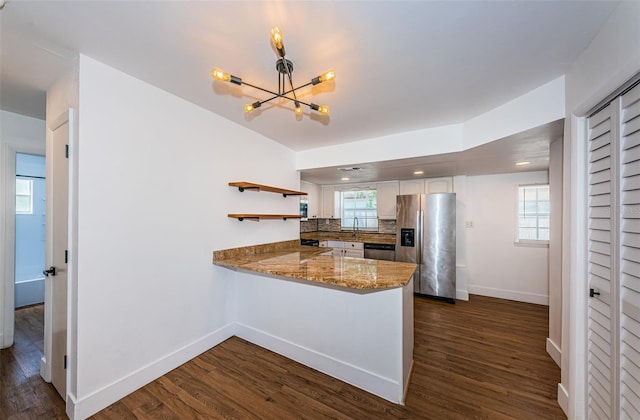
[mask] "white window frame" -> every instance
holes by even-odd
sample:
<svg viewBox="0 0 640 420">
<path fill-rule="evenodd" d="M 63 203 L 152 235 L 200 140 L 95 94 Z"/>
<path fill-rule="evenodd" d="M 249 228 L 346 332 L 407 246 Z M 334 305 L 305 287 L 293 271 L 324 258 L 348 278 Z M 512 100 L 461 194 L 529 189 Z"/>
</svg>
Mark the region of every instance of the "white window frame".
<svg viewBox="0 0 640 420">
<path fill-rule="evenodd" d="M 537 184 L 521 184 L 516 186 L 515 193 L 516 197 L 515 204 L 516 208 L 515 215 L 515 224 L 514 241 L 516 245 L 531 246 L 539 246 L 548 247 L 549 241 L 548 239 L 528 239 L 520 238 L 520 221 L 521 217 L 520 208 L 520 192 L 522 188 L 534 187 L 536 188 L 545 187 L 549 189 L 549 183 L 539 183 Z M 537 220 L 540 215 L 544 215 L 545 214 L 536 212 L 531 215 L 535 215 Z M 539 236 L 540 227 L 536 225 L 536 232 Z M 550 208 L 548 216 L 550 219 L 551 210 Z"/>
<path fill-rule="evenodd" d="M 341 223 L 341 230 L 354 230 L 353 222 L 354 218 L 345 218 L 345 212 L 346 210 L 344 204 L 344 193 L 363 191 L 369 193 L 375 193 L 376 195 L 375 218 L 367 218 L 363 219 L 359 218 L 359 224 L 357 229 L 360 231 L 378 231 L 377 198 L 377 189 L 364 187 L 355 187 L 347 189 L 342 189 L 338 192 Z M 375 220 L 375 226 L 369 227 L 365 226 L 365 220 Z"/>
<path fill-rule="evenodd" d="M 34 184 L 32 179 L 16 178 L 16 199 L 15 206 L 16 206 L 15 210 L 17 215 L 29 215 L 33 214 L 33 188 Z M 26 194 L 20 194 L 18 191 L 18 182 L 26 182 L 29 186 L 29 192 Z M 18 208 L 18 197 L 28 197 L 28 210 Z"/>
</svg>

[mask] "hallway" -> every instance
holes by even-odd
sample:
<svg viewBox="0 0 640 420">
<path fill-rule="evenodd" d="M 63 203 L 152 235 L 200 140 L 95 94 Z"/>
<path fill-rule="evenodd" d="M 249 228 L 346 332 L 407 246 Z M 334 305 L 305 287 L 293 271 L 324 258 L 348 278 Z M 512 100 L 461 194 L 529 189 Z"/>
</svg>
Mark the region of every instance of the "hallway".
<svg viewBox="0 0 640 420">
<path fill-rule="evenodd" d="M 15 311 L 15 342 L 13 346 L 7 349 L 0 350 L 0 418 L 5 419 L 19 418 L 24 419 L 67 419 L 64 402 L 52 386 L 44 381 L 39 374 L 41 358 L 43 354 L 44 338 L 44 304 L 25 307 Z"/>
</svg>

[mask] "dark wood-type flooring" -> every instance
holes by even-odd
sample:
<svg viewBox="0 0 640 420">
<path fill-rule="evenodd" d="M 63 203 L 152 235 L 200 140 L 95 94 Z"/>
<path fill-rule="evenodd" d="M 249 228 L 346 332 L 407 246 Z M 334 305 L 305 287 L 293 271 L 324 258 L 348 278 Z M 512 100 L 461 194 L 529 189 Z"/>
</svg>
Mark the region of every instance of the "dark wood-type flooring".
<svg viewBox="0 0 640 420">
<path fill-rule="evenodd" d="M 44 305 L 36 305 L 16 310 L 15 317 L 14 345 L 7 349 L 0 350 L 0 419 L 66 419 L 64 402 L 52 385 L 44 382 L 40 375 L 40 360 L 43 355 L 44 335 Z"/>
<path fill-rule="evenodd" d="M 228 340 L 96 414 L 93 419 L 210 419 L 222 418 L 279 419 L 302 418 L 375 419 L 388 418 L 437 419 L 566 419 L 556 401 L 557 384 L 560 380 L 560 370 L 546 353 L 545 344 L 548 333 L 548 307 L 484 297 L 474 295 L 469 302 L 458 301 L 455 305 L 423 298 L 415 298 L 415 363 L 405 407 L 394 404 L 354 387 L 235 337 Z M 44 406 L 55 403 L 35 399 L 23 402 Z M 34 393 L 48 396 L 54 391 Z M 1 403 L 7 402 L 3 393 Z"/>
</svg>

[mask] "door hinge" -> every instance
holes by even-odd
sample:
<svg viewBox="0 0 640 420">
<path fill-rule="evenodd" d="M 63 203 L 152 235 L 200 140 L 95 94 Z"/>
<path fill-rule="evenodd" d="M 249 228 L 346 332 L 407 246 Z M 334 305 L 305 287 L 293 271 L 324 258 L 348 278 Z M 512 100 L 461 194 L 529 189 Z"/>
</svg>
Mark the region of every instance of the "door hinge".
<svg viewBox="0 0 640 420">
<path fill-rule="evenodd" d="M 64 369 L 67 369 L 67 355 L 64 355 L 64 359 L 63 363 L 64 365 Z"/>
<path fill-rule="evenodd" d="M 69 158 L 69 146 L 67 143 L 65 146 L 65 157 L 68 158 Z"/>
<path fill-rule="evenodd" d="M 68 250 L 65 250 L 64 257 L 64 262 L 65 264 L 68 263 Z"/>
</svg>

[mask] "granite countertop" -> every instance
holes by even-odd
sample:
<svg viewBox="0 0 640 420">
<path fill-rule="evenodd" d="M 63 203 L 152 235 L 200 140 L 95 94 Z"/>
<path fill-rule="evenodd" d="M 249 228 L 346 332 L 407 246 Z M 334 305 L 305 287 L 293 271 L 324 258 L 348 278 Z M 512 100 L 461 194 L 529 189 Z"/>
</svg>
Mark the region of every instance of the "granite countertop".
<svg viewBox="0 0 640 420">
<path fill-rule="evenodd" d="M 214 251 L 213 264 L 229 268 L 321 283 L 353 289 L 382 289 L 402 287 L 408 284 L 416 268 L 416 264 L 369 259 L 320 255 L 327 252 L 328 248 L 322 248 L 299 245 L 299 241 L 296 240 L 217 251 Z"/>
<path fill-rule="evenodd" d="M 301 239 L 314 239 L 322 241 L 327 240 L 345 241 L 382 244 L 396 244 L 396 238 L 395 234 L 371 233 L 366 233 L 360 232 L 355 235 L 351 232 L 345 231 L 340 232 L 307 232 L 299 234 Z"/>
</svg>

